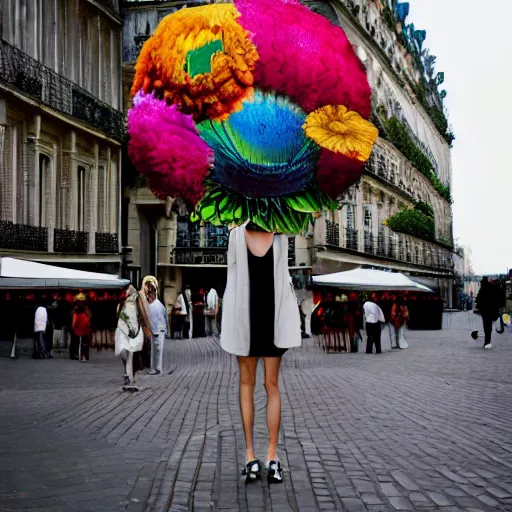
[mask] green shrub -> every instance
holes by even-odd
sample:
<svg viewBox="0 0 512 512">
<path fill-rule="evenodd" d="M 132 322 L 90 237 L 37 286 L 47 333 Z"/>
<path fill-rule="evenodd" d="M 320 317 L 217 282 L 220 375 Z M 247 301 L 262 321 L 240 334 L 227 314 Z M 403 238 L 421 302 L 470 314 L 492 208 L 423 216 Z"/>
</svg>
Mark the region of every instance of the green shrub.
<svg viewBox="0 0 512 512">
<path fill-rule="evenodd" d="M 417 210 L 421 212 L 427 216 L 433 219 L 434 219 L 434 212 L 433 208 L 430 204 L 423 201 L 419 201 L 415 206 L 415 210 Z"/>
<path fill-rule="evenodd" d="M 416 169 L 429 179 L 437 192 L 448 201 L 452 202 L 451 192 L 449 186 L 442 184 L 435 172 L 432 163 L 416 144 L 400 121 L 394 116 L 388 119 L 383 118 L 384 109 L 378 109 L 385 131 L 386 138 L 398 149 L 402 152 L 402 153 Z"/>
<path fill-rule="evenodd" d="M 387 224 L 389 228 L 396 232 L 407 234 L 426 240 L 435 241 L 435 224 L 434 219 L 421 211 L 416 209 L 404 208 L 388 219 Z"/>
</svg>

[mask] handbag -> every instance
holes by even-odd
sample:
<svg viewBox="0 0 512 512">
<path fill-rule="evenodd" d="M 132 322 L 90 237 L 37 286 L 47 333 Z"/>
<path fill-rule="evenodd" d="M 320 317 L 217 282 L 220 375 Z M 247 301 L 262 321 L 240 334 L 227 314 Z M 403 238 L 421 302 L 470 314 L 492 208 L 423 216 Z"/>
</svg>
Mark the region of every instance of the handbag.
<svg viewBox="0 0 512 512">
<path fill-rule="evenodd" d="M 216 313 L 215 309 L 213 309 L 205 308 L 203 311 L 203 315 L 206 317 L 215 317 L 216 315 Z"/>
</svg>

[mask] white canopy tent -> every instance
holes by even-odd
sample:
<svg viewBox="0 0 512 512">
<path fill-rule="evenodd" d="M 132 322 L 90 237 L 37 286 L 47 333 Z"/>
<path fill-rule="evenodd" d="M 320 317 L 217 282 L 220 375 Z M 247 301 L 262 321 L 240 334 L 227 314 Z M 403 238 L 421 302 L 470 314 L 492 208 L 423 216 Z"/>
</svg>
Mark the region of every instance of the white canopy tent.
<svg viewBox="0 0 512 512">
<path fill-rule="evenodd" d="M 313 277 L 313 284 L 321 286 L 327 286 L 341 288 L 348 290 L 362 290 L 371 291 L 386 290 L 428 292 L 433 294 L 433 291 L 427 287 L 412 280 L 402 273 L 398 273 L 359 268 L 354 270 Z"/>
<path fill-rule="evenodd" d="M 121 279 L 116 275 L 84 271 L 65 268 L 33 262 L 28 260 L 17 259 L 8 257 L 4 257 L 0 259 L 0 289 L 14 289 L 59 288 L 77 289 L 84 288 L 124 288 L 129 284 L 129 280 Z"/>
</svg>

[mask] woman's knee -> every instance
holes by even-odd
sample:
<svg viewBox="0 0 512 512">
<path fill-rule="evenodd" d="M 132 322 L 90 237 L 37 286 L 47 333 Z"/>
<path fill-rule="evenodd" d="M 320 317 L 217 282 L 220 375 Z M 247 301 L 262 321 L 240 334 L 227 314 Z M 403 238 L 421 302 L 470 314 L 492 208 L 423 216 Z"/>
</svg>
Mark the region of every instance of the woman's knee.
<svg viewBox="0 0 512 512">
<path fill-rule="evenodd" d="M 240 378 L 240 385 L 246 387 L 250 387 L 254 388 L 256 381 L 256 371 L 257 359 L 256 362 L 251 359 L 239 358 Z"/>
<path fill-rule="evenodd" d="M 278 377 L 273 378 L 275 377 L 266 376 L 265 381 L 265 387 L 268 395 L 279 393 L 279 386 Z"/>
<path fill-rule="evenodd" d="M 240 384 L 245 387 L 249 387 L 254 388 L 256 380 L 255 375 L 251 375 L 248 371 L 246 374 L 241 373 L 240 378 Z"/>
</svg>

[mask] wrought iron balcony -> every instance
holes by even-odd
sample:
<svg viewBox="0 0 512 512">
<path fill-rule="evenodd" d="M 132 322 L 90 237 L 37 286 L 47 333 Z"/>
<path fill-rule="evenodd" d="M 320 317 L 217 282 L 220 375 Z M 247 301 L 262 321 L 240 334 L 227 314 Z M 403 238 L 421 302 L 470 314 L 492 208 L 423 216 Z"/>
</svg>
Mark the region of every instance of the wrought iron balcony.
<svg viewBox="0 0 512 512">
<path fill-rule="evenodd" d="M 363 253 L 373 257 L 379 257 L 425 267 L 449 271 L 453 271 L 452 255 L 450 250 L 435 243 L 423 240 L 401 233 L 396 233 L 385 226 L 380 226 L 377 234 L 366 229 L 360 241 L 358 230 L 342 228 L 341 244 L 339 238 L 340 229 L 338 224 L 326 220 L 326 230 L 325 245 L 336 245 L 342 248 Z"/>
<path fill-rule="evenodd" d="M 368 254 L 375 254 L 376 250 L 376 245 L 374 242 L 374 238 L 371 232 L 365 232 L 364 235 L 364 252 Z"/>
<path fill-rule="evenodd" d="M 119 253 L 119 243 L 117 234 L 95 232 L 95 243 L 96 253 L 113 254 Z"/>
<path fill-rule="evenodd" d="M 345 246 L 346 248 L 351 250 L 358 251 L 359 249 L 358 231 L 354 229 L 345 228 Z"/>
<path fill-rule="evenodd" d="M 330 245 L 339 246 L 340 244 L 340 228 L 339 223 L 331 222 L 333 221 L 326 220 L 326 243 Z"/>
<path fill-rule="evenodd" d="M 61 253 L 88 253 L 88 243 L 89 233 L 85 232 L 59 229 L 54 229 L 54 252 Z"/>
<path fill-rule="evenodd" d="M 0 80 L 6 82 L 31 97 L 49 106 L 62 113 L 73 117 L 103 132 L 112 137 L 120 139 L 124 133 L 124 114 L 103 102 L 76 84 L 55 72 L 27 54 L 2 39 L 0 45 Z"/>
<path fill-rule="evenodd" d="M 200 228 L 199 224 L 188 222 L 178 222 L 178 230 L 176 248 L 226 248 L 228 244 L 229 233 L 227 228 L 223 227 L 218 227 L 208 224 Z"/>
<path fill-rule="evenodd" d="M 29 251 L 48 251 L 48 230 L 44 227 L 38 227 L 18 224 L 8 221 L 0 221 L 0 248 L 5 249 Z"/>
</svg>

